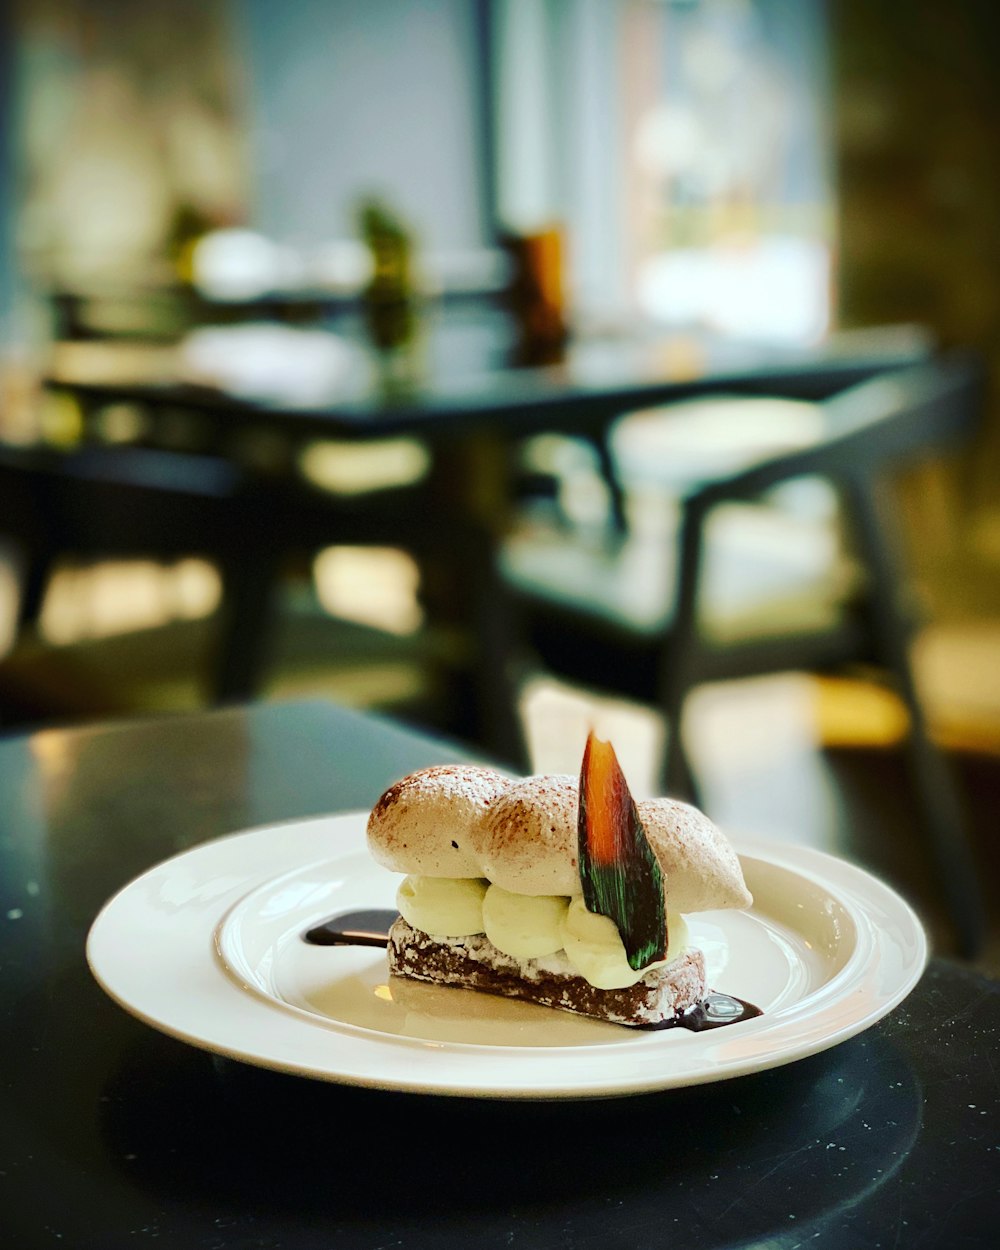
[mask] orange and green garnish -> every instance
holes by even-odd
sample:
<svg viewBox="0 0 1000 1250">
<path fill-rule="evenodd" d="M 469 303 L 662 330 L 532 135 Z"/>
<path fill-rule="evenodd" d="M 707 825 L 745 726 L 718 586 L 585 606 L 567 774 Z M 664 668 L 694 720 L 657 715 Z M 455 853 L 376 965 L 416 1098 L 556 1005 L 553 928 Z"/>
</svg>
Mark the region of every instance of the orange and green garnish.
<svg viewBox="0 0 1000 1250">
<path fill-rule="evenodd" d="M 580 777 L 578 833 L 580 875 L 587 909 L 609 917 L 617 925 L 630 967 L 637 970 L 666 957 L 667 930 L 662 871 L 645 834 L 638 812 L 612 744 L 588 735 Z"/>
</svg>

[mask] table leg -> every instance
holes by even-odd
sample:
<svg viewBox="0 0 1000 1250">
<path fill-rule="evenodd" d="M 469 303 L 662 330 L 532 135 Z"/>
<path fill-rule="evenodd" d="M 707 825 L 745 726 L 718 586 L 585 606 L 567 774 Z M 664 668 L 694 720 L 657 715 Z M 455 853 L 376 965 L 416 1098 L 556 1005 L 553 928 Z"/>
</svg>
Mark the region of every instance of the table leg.
<svg viewBox="0 0 1000 1250">
<path fill-rule="evenodd" d="M 453 723 L 447 727 L 463 739 L 475 743 L 514 768 L 523 769 L 527 761 L 527 749 L 518 711 L 511 604 L 498 573 L 498 546 L 510 510 L 508 447 L 505 441 L 483 437 L 435 449 L 432 491 L 441 519 L 422 556 L 423 583 L 422 598 L 430 623 L 455 632 L 457 662 L 448 666 L 446 700 Z"/>
</svg>

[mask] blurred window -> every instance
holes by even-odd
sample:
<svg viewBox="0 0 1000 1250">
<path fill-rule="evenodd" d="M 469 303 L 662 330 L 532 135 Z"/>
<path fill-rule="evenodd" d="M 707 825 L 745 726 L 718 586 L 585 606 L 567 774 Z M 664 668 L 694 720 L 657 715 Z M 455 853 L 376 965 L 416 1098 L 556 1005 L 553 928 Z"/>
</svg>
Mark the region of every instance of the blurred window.
<svg viewBox="0 0 1000 1250">
<path fill-rule="evenodd" d="M 821 0 L 585 0 L 555 6 L 543 0 L 499 0 L 495 12 L 499 210 L 507 226 L 528 231 L 559 220 L 568 232 L 573 305 L 581 310 L 649 318 L 658 323 L 789 342 L 819 339 L 828 327 L 833 212 L 824 8 Z"/>
</svg>

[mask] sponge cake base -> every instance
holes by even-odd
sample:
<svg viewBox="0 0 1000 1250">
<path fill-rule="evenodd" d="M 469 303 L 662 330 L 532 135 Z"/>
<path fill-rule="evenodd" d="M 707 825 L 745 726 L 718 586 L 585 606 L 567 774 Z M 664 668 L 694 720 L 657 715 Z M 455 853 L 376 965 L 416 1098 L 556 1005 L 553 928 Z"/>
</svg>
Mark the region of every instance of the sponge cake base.
<svg viewBox="0 0 1000 1250">
<path fill-rule="evenodd" d="M 686 948 L 665 965 L 651 970 L 632 986 L 615 989 L 598 989 L 574 972 L 562 953 L 539 959 L 516 959 L 500 951 L 482 934 L 456 938 L 439 938 L 426 934 L 399 918 L 390 929 L 387 949 L 390 973 L 394 976 L 499 995 L 632 1027 L 661 1028 L 675 1024 L 681 1014 L 704 1000 L 708 993 L 703 954 L 695 948 Z"/>
</svg>

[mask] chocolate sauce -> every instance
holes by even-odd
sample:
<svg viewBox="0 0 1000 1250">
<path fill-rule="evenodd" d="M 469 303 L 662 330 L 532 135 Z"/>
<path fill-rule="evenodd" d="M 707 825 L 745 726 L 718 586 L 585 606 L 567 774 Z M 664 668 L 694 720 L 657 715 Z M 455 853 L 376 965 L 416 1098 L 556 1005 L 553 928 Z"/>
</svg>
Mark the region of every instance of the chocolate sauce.
<svg viewBox="0 0 1000 1250">
<path fill-rule="evenodd" d="M 757 1017 L 763 1014 L 762 1010 L 749 1002 L 729 995 L 712 991 L 701 1002 L 685 1011 L 670 1024 L 695 1032 L 699 1032 L 726 1026 Z"/>
<path fill-rule="evenodd" d="M 331 917 L 303 934 L 303 940 L 311 944 L 330 946 L 335 945 L 352 945 L 386 947 L 388 942 L 388 930 L 399 914 L 386 908 L 340 913 Z"/>
<path fill-rule="evenodd" d="M 337 945 L 359 945 L 385 948 L 388 943 L 388 930 L 399 914 L 387 908 L 338 913 L 304 933 L 303 940 L 311 944 L 328 946 Z M 763 1015 L 762 1010 L 749 1002 L 729 995 L 713 991 L 701 1002 L 685 1011 L 673 1020 L 645 1027 L 653 1029 L 680 1027 L 693 1032 L 701 1032 L 734 1024 Z"/>
</svg>

